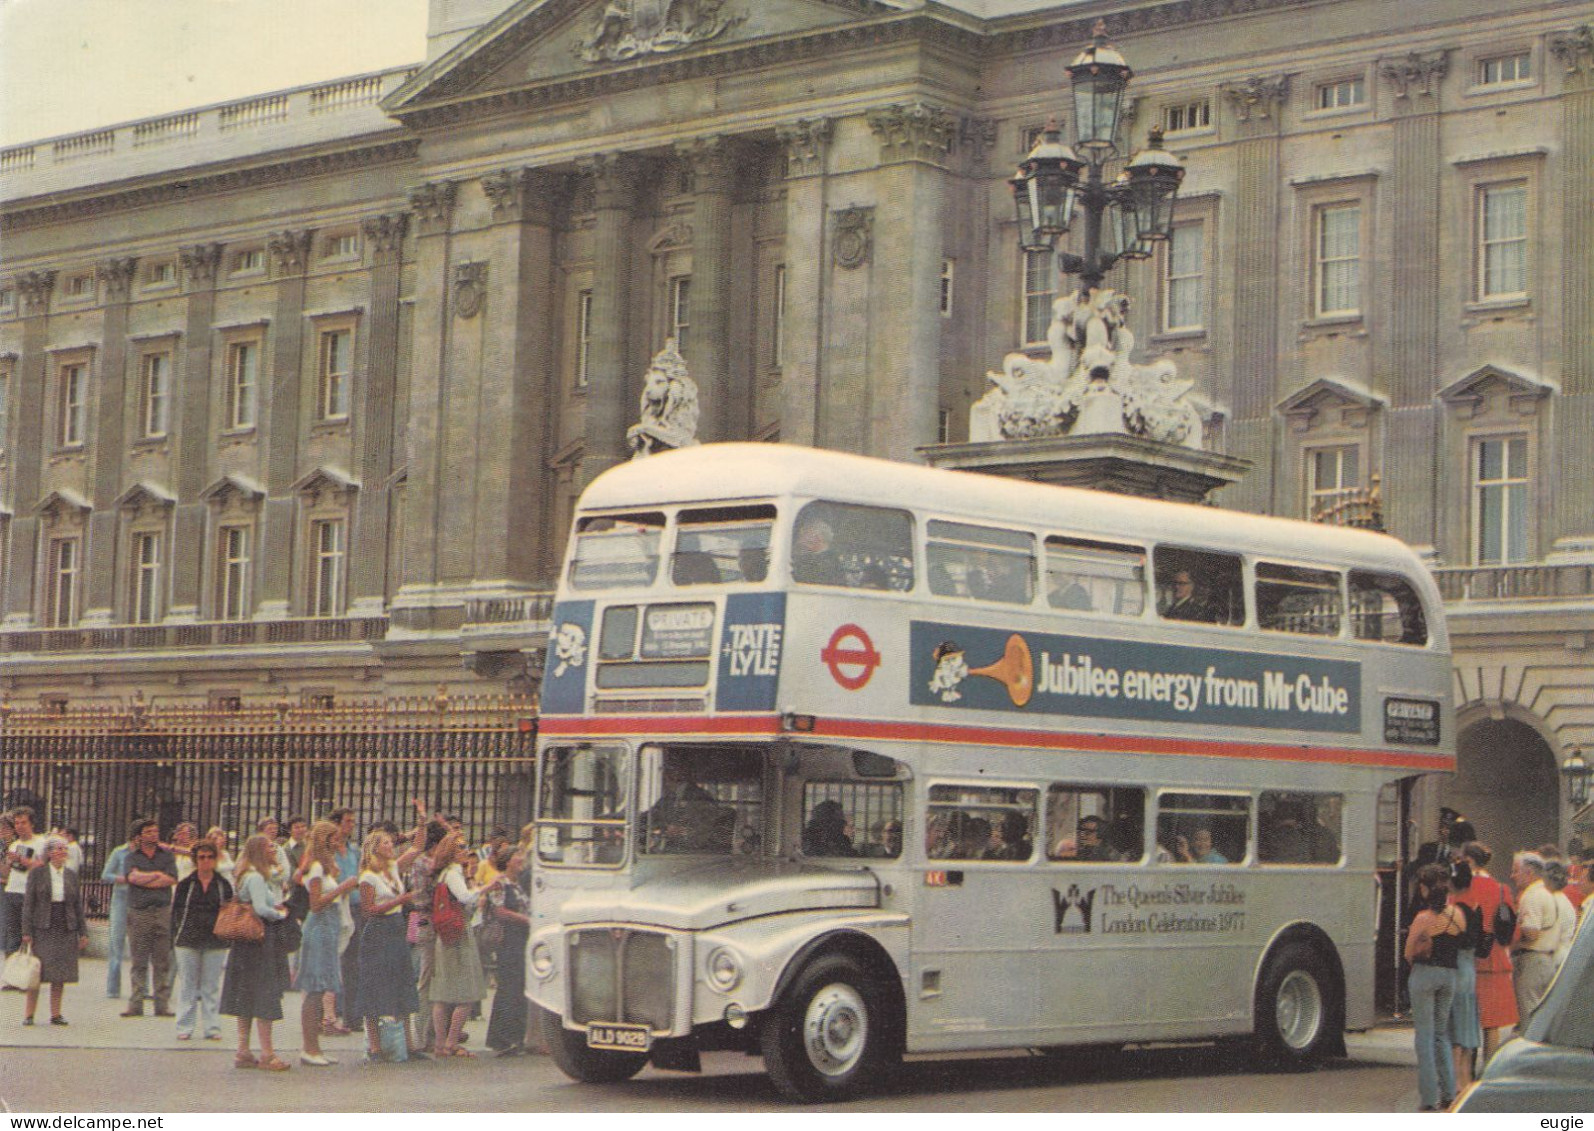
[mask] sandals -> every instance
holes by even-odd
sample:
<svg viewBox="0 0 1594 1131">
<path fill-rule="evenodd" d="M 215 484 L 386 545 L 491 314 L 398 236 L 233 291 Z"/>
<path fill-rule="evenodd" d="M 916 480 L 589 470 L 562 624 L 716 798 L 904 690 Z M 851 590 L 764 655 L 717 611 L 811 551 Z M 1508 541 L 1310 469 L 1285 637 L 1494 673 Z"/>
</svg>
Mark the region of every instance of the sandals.
<svg viewBox="0 0 1594 1131">
<path fill-rule="evenodd" d="M 244 1069 L 251 1069 L 258 1068 L 260 1064 L 259 1060 L 250 1052 L 240 1052 L 235 1055 L 235 1068 Z"/>
<path fill-rule="evenodd" d="M 261 1071 L 278 1072 L 284 1072 L 290 1070 L 291 1066 L 286 1062 L 274 1055 L 263 1061 L 259 1062 L 258 1067 Z"/>
<path fill-rule="evenodd" d="M 353 1030 L 345 1027 L 335 1020 L 323 1020 L 321 1027 L 321 1031 L 322 1035 L 331 1036 L 342 1036 L 351 1034 Z"/>
<path fill-rule="evenodd" d="M 456 1058 L 475 1059 L 475 1054 L 463 1048 L 457 1046 L 452 1048 L 446 1048 L 437 1056 Z"/>
</svg>

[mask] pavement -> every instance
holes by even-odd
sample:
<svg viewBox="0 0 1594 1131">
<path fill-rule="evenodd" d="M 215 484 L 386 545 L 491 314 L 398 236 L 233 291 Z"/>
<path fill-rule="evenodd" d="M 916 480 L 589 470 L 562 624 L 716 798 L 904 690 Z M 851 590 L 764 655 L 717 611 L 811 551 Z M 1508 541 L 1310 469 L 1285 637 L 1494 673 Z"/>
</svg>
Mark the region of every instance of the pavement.
<svg viewBox="0 0 1594 1131">
<path fill-rule="evenodd" d="M 111 999 L 105 995 L 106 961 L 95 957 L 80 958 L 80 982 L 66 986 L 62 1010 L 67 1026 L 49 1025 L 48 987 L 42 987 L 34 1027 L 23 1026 L 24 994 L 12 991 L 0 992 L 0 1048 L 46 1048 L 154 1050 L 225 1054 L 230 1059 L 236 1047 L 236 1020 L 228 1015 L 221 1018 L 222 1040 L 204 1041 L 199 1034 L 192 1041 L 178 1041 L 175 1018 L 154 1018 L 152 1004 L 147 1002 L 143 1018 L 124 1018 L 118 1015 L 127 1007 L 127 997 Z M 301 995 L 292 991 L 283 997 L 284 1018 L 273 1029 L 274 1045 L 286 1060 L 291 1051 L 295 1059 L 302 1048 L 299 1020 Z M 363 1032 L 344 1036 L 322 1036 L 322 1052 L 346 1063 L 362 1059 L 366 1048 Z M 491 1006 L 491 997 L 483 1003 L 480 1019 L 467 1025 L 468 1049 L 481 1050 Z M 124 961 L 123 982 L 128 980 L 128 965 Z"/>
</svg>

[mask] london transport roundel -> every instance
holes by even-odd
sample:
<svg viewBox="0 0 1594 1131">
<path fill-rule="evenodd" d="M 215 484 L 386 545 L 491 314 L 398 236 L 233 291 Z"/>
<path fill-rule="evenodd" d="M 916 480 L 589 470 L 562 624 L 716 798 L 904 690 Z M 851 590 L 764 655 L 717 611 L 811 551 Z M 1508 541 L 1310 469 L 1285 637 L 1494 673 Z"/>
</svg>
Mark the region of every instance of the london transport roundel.
<svg viewBox="0 0 1594 1131">
<path fill-rule="evenodd" d="M 826 647 L 821 651 L 820 658 L 827 666 L 834 680 L 843 688 L 850 691 L 859 690 L 867 684 L 882 660 L 867 632 L 859 626 L 851 623 L 839 626 L 832 634 Z"/>
</svg>

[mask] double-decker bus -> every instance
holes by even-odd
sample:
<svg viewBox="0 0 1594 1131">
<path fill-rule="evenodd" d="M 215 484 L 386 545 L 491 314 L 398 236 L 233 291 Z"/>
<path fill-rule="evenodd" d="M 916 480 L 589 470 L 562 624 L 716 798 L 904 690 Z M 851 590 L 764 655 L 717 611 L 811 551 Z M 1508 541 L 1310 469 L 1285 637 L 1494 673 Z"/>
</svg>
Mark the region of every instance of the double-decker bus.
<svg viewBox="0 0 1594 1131">
<path fill-rule="evenodd" d="M 1308 1061 L 1343 1050 L 1343 1032 L 1372 1024 L 1376 903 L 1375 828 L 1381 788 L 1403 776 L 1454 768 L 1451 670 L 1438 593 L 1422 563 L 1402 542 L 1377 534 L 776 445 L 719 444 L 659 455 L 605 472 L 581 496 L 554 613 L 541 702 L 534 906 L 527 989 L 559 1067 L 582 1081 L 623 1081 L 645 1065 L 692 1071 L 706 1049 L 759 1053 L 780 1092 L 800 1100 L 846 1096 L 908 1054 L 1247 1036 L 1278 1061 Z"/>
</svg>

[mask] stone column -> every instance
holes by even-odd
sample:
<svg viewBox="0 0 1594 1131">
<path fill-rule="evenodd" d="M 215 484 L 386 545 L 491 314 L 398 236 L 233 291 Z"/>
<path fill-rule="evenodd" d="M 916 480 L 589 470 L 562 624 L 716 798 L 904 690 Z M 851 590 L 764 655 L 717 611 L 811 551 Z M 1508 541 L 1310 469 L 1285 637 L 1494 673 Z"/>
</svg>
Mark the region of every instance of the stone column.
<svg viewBox="0 0 1594 1131">
<path fill-rule="evenodd" d="M 447 342 L 446 321 L 450 315 L 447 299 L 450 233 L 456 187 L 453 181 L 427 182 L 410 191 L 410 203 L 416 226 L 416 284 L 406 459 L 404 579 L 394 606 L 394 620 L 417 629 L 431 628 L 430 592 L 438 580 L 438 520 L 441 485 L 441 430 L 447 394 L 443 360 Z"/>
<path fill-rule="evenodd" d="M 211 410 L 213 381 L 212 368 L 212 342 L 215 305 L 215 283 L 223 248 L 219 242 L 180 248 L 180 263 L 187 302 L 184 336 L 184 373 L 175 406 L 177 426 L 174 440 L 177 502 L 175 509 L 171 552 L 172 596 L 169 619 L 193 619 L 198 617 L 204 589 L 204 570 L 207 508 L 200 495 L 209 482 L 214 437 Z"/>
<path fill-rule="evenodd" d="M 99 367 L 99 387 L 89 483 L 93 509 L 89 518 L 87 573 L 84 586 L 83 623 L 109 622 L 115 613 L 117 516 L 114 503 L 122 489 L 126 455 L 128 298 L 137 262 L 136 258 L 116 258 L 99 263 L 96 273 L 104 294 L 105 305 Z"/>
<path fill-rule="evenodd" d="M 489 302 L 485 310 L 482 418 L 500 423 L 480 440 L 476 470 L 476 528 L 475 579 L 503 581 L 511 588 L 525 589 L 547 580 L 541 557 L 544 545 L 559 542 L 560 532 L 553 529 L 553 484 L 545 473 L 553 434 L 552 405 L 556 404 L 559 372 L 554 345 L 554 231 L 567 194 L 568 175 L 550 170 L 513 169 L 484 176 L 482 184 L 492 206 L 491 259 L 508 277 L 494 291 L 506 301 Z"/>
<path fill-rule="evenodd" d="M 878 199 L 892 201 L 894 206 L 878 213 L 873 237 L 877 279 L 891 280 L 886 286 L 872 285 L 869 299 L 871 373 L 868 380 L 868 431 L 863 450 L 868 454 L 899 460 L 917 460 L 916 448 L 936 442 L 940 399 L 941 351 L 940 281 L 950 160 L 959 128 L 959 120 L 942 108 L 915 102 L 875 109 L 866 118 L 879 143 Z M 895 299 L 903 293 L 898 281 L 907 282 L 905 305 Z"/>
<path fill-rule="evenodd" d="M 1254 471 L 1227 492 L 1227 504 L 1238 509 L 1269 510 L 1269 490 L 1274 475 L 1272 407 L 1278 401 L 1279 251 L 1281 109 L 1288 91 L 1288 76 L 1257 77 L 1224 87 L 1223 93 L 1233 115 L 1238 144 L 1235 155 L 1237 174 L 1234 243 L 1235 282 L 1232 338 L 1234 347 L 1228 387 L 1220 390 L 1218 398 L 1235 406 L 1230 453 L 1253 461 Z"/>
<path fill-rule="evenodd" d="M 268 614 L 285 615 L 290 613 L 296 544 L 297 502 L 291 487 L 299 477 L 300 407 L 302 401 L 305 277 L 313 234 L 308 229 L 276 232 L 268 241 L 275 285 L 270 372 L 262 383 L 259 410 L 261 448 L 265 455 L 265 494 L 257 538 L 259 607 Z"/>
<path fill-rule="evenodd" d="M 370 312 L 364 328 L 366 338 L 364 382 L 353 422 L 355 475 L 362 486 L 355 499 L 349 571 L 349 605 L 352 616 L 377 616 L 384 610 L 391 514 L 390 480 L 394 471 L 395 406 L 399 349 L 399 302 L 403 244 L 409 223 L 409 213 L 400 212 L 368 217 L 361 222 L 365 245 L 371 260 Z"/>
<path fill-rule="evenodd" d="M 785 244 L 785 301 L 782 352 L 783 409 L 780 428 L 782 441 L 806 445 L 820 445 L 821 377 L 820 342 L 823 330 L 824 279 L 826 214 L 825 185 L 826 152 L 834 128 L 830 118 L 805 119 L 778 128 L 777 136 L 787 149 L 787 190 Z"/>
<path fill-rule="evenodd" d="M 15 444 L 10 454 L 16 512 L 11 522 L 11 542 L 4 605 L 4 624 L 23 627 L 32 623 L 36 609 L 35 592 L 40 522 L 36 509 L 40 501 L 45 443 L 45 412 L 47 381 L 47 326 L 50 300 L 57 275 L 53 270 L 23 272 L 16 280 L 23 318 L 21 351 L 14 371 L 12 387 Z"/>
<path fill-rule="evenodd" d="M 1436 438 L 1440 426 L 1433 394 L 1441 385 L 1439 339 L 1440 278 L 1439 225 L 1443 160 L 1440 139 L 1440 84 L 1448 69 L 1447 49 L 1380 61 L 1379 72 L 1393 96 L 1394 165 L 1391 178 L 1392 256 L 1391 307 L 1380 360 L 1381 377 L 1391 397 L 1384 478 L 1399 488 L 1385 493 L 1387 525 L 1390 532 L 1416 545 L 1434 546 L 1438 539 L 1439 507 Z"/>
<path fill-rule="evenodd" d="M 701 414 L 697 438 L 705 442 L 732 439 L 732 421 L 746 421 L 751 387 L 744 380 L 735 389 L 729 372 L 728 317 L 732 304 L 731 219 L 736 167 L 734 143 L 716 136 L 683 144 L 678 150 L 691 166 L 694 178 L 691 293 L 689 303 L 690 339 L 683 353 L 690 372 L 699 387 Z"/>
<path fill-rule="evenodd" d="M 585 452 L 578 478 L 578 488 L 583 488 L 602 471 L 628 458 L 624 435 L 634 406 L 628 393 L 630 361 L 627 349 L 631 295 L 632 255 L 630 232 L 639 171 L 635 158 L 625 154 L 607 154 L 584 162 L 583 169 L 595 179 L 594 275 L 585 426 Z"/>
<path fill-rule="evenodd" d="M 1556 412 L 1557 449 L 1568 459 L 1584 459 L 1590 435 L 1594 435 L 1594 226 L 1589 219 L 1594 216 L 1594 25 L 1585 24 L 1549 36 L 1549 52 L 1562 69 L 1562 150 L 1560 155 L 1562 212 L 1560 256 L 1555 268 L 1539 276 L 1560 280 L 1561 386 Z M 1559 547 L 1594 554 L 1594 491 L 1585 474 L 1565 477 L 1556 495 L 1554 529 Z"/>
</svg>

